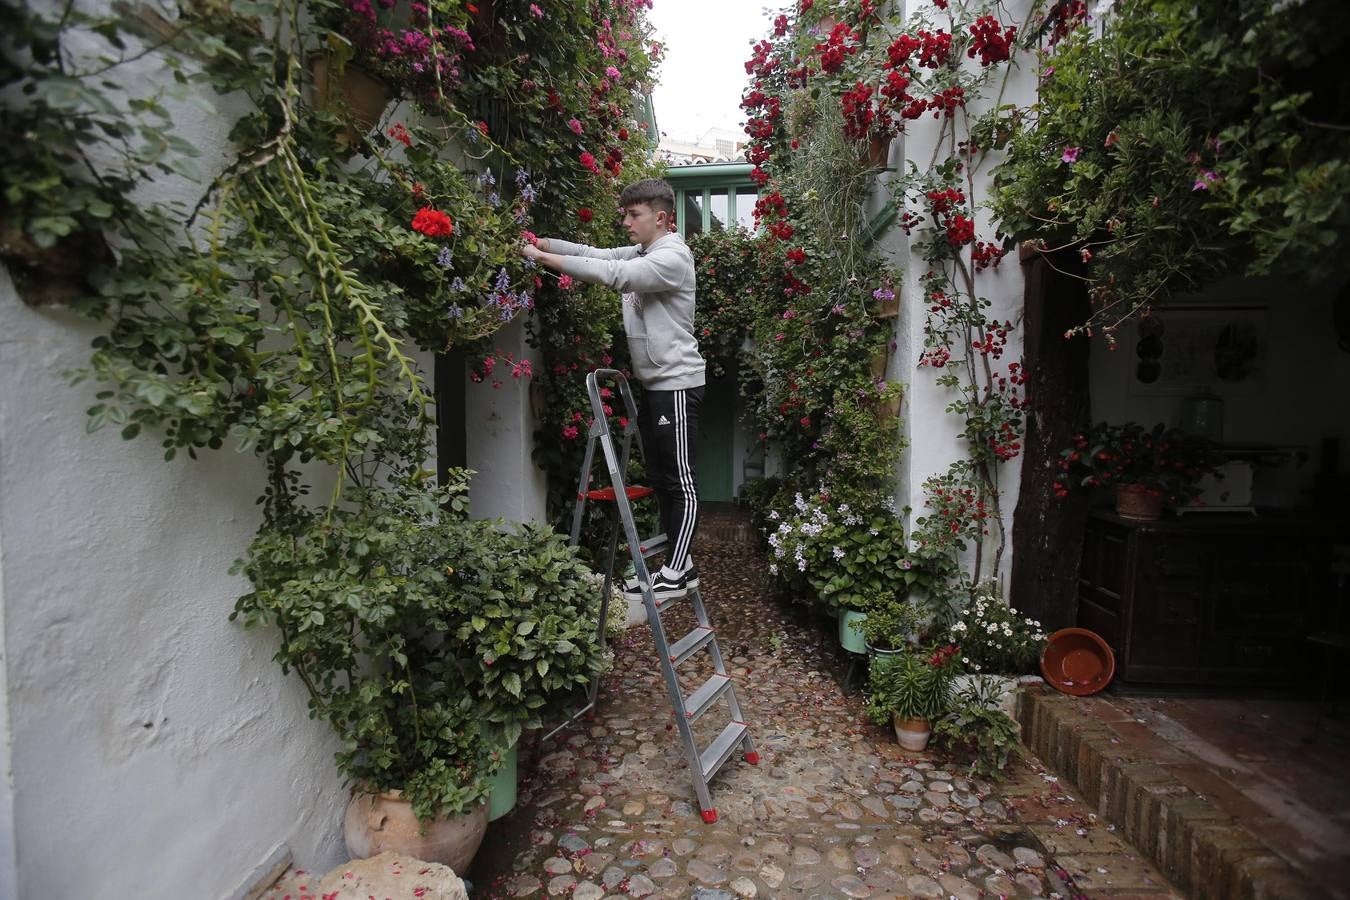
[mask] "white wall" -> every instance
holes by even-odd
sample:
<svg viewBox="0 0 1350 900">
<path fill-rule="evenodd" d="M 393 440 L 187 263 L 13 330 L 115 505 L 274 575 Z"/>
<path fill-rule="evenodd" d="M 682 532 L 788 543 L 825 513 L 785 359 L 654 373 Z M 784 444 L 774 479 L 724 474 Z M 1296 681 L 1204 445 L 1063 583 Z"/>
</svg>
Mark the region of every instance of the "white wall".
<svg viewBox="0 0 1350 900">
<path fill-rule="evenodd" d="M 1259 505 L 1298 505 L 1307 501 L 1301 492 L 1309 488 L 1319 464 L 1321 439 L 1331 436 L 1340 439 L 1342 471 L 1350 464 L 1350 354 L 1338 349 L 1332 326 L 1332 302 L 1338 286 L 1310 288 L 1284 280 L 1233 277 L 1208 288 L 1196 296 L 1175 298 L 1168 306 L 1259 306 L 1267 308 L 1267 352 L 1263 377 L 1255 388 L 1231 388 L 1215 380 L 1211 389 L 1224 400 L 1224 441 L 1304 448 L 1310 456 L 1305 464 L 1258 469 L 1253 489 Z M 1185 394 L 1147 395 L 1131 384 L 1136 360 L 1134 330 L 1125 328 L 1118 350 L 1107 350 L 1104 341 L 1094 338 L 1091 356 L 1091 400 L 1093 421 L 1179 424 Z M 1159 312 L 1165 322 L 1167 306 Z"/>
<path fill-rule="evenodd" d="M 469 492 L 472 515 L 476 518 L 502 517 L 517 522 L 546 521 L 546 476 L 531 458 L 536 422 L 530 401 L 530 377 L 512 378 L 507 365 L 499 360 L 493 378 L 466 385 L 466 451 L 468 467 L 478 473 L 472 479 Z M 536 370 L 540 367 L 538 353 L 526 341 L 523 317 L 518 317 L 494 336 L 495 347 L 517 359 L 529 358 Z"/>
<path fill-rule="evenodd" d="M 955 389 L 939 387 L 935 381 L 943 371 L 917 365 L 924 348 L 925 309 L 921 279 L 928 267 L 920 255 L 911 251 L 910 241 L 898 227 L 891 228 L 878 243 L 904 271 L 899 316 L 896 320 L 896 344 L 887 373 L 887 379 L 907 384 L 900 432 L 910 443 L 897 468 L 897 507 L 910 507 L 909 526 L 916 517 L 927 515 L 923 485 L 926 478 L 946 471 L 952 462 L 967 455 L 966 443 L 958 437 L 964 423 L 945 408 L 960 396 Z M 1015 252 L 1007 255 L 998 268 L 977 275 L 977 292 L 994 303 L 985 314 L 992 319 L 1010 319 L 1016 327 L 998 367 L 1021 358 L 1022 348 L 1021 322 L 1024 282 Z M 912 161 L 922 171 L 930 164 L 940 125 L 931 115 L 907 123 L 906 132 L 891 147 L 891 168 L 904 171 Z M 1001 510 L 1009 541 L 998 574 L 1005 580 L 1011 570 L 1011 525 L 1019 491 L 1021 461 L 1020 457 L 1000 466 Z M 1013 73 L 1001 102 L 1025 104 L 1033 97 L 1034 71 L 1024 70 Z M 975 202 L 981 205 L 991 198 L 990 161 L 975 174 Z M 987 210 L 976 208 L 977 234 L 983 240 L 993 240 L 995 230 Z M 1011 3 L 1003 18 L 1018 22 L 1025 16 L 1026 0 Z M 998 540 L 994 534 L 986 548 L 984 577 L 992 577 L 988 567 Z M 887 198 L 878 188 L 867 210 L 874 213 Z M 990 104 L 971 104 L 969 115 L 973 122 Z M 905 2 L 906 15 L 931 2 Z M 1034 70 L 1034 60 L 1027 60 L 1027 66 Z"/>
<path fill-rule="evenodd" d="M 166 464 L 154 438 L 123 442 L 115 429 L 86 435 L 84 409 L 92 402 L 90 386 L 69 387 L 60 373 L 85 364 L 94 327 L 68 314 L 22 306 L 6 273 L 0 276 L 0 504 L 0 570 L 20 897 L 225 897 L 282 842 L 305 867 L 322 868 L 344 859 L 339 824 L 346 795 L 332 761 L 338 743 L 323 725 L 308 718 L 303 687 L 271 661 L 276 636 L 246 631 L 226 619 L 247 582 L 226 572 L 246 547 L 260 520 L 254 500 L 264 479 L 260 462 L 225 450 Z"/>
</svg>

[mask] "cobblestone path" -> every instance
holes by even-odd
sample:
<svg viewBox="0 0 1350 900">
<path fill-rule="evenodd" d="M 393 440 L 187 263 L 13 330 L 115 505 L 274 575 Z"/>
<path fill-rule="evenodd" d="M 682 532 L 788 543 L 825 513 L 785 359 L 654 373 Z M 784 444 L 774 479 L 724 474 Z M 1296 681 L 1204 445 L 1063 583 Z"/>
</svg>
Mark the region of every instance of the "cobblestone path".
<svg viewBox="0 0 1350 900">
<path fill-rule="evenodd" d="M 996 784 L 966 777 L 953 759 L 902 751 L 889 731 L 873 726 L 862 716 L 860 696 L 845 696 L 839 684 L 847 662 L 822 620 L 771 599 L 764 561 L 751 545 L 709 539 L 696 549 L 705 599 L 762 757 L 757 767 L 734 755 L 711 784 L 720 820 L 711 826 L 701 822 L 647 626 L 634 626 L 618 642 L 615 665 L 602 686 L 599 713 L 540 747 L 533 771 L 524 770 L 518 809 L 492 826 L 472 872 L 476 897 L 670 897 L 720 900 L 738 897 L 828 898 L 899 897 L 1174 897 L 1164 879 L 1031 759 L 1013 765 L 1007 779 Z M 671 641 L 684 635 L 693 621 L 686 604 L 665 614 Z M 698 724 L 703 745 L 726 723 L 724 708 L 710 710 Z M 709 670 L 690 672 L 690 684 L 701 684 Z"/>
</svg>

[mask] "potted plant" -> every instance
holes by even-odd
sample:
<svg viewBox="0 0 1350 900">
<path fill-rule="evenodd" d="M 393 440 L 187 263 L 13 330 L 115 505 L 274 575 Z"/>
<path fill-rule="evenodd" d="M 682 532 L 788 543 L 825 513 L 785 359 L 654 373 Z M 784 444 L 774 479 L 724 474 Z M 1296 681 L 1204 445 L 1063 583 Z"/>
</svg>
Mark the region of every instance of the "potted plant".
<svg viewBox="0 0 1350 900">
<path fill-rule="evenodd" d="M 1158 424 L 1148 429 L 1136 423 L 1117 425 L 1101 422 L 1087 432 L 1075 435 L 1073 445 L 1061 451 L 1060 471 L 1054 487 L 1057 496 L 1066 497 L 1075 488 L 1115 488 L 1116 511 L 1125 518 L 1152 519 L 1159 517 L 1164 503 L 1176 504 L 1197 495 L 1200 477 L 1216 472 L 1218 459 L 1211 443 Z"/>
<path fill-rule="evenodd" d="M 458 576 L 445 638 L 460 667 L 460 675 L 475 699 L 491 743 L 503 754 L 503 766 L 491 785 L 489 820 L 494 820 L 514 807 L 516 788 L 516 748 L 523 729 L 541 727 L 544 713 L 598 675 L 604 654 L 596 631 L 601 597 L 589 570 L 562 536 L 542 524 L 525 524 L 508 533 L 484 523 L 477 539 L 460 545 L 455 565 Z M 624 610 L 610 607 L 610 616 L 624 616 Z"/>
<path fill-rule="evenodd" d="M 354 786 L 345 826 L 349 851 L 356 857 L 391 849 L 465 871 L 487 828 L 490 784 L 520 728 L 538 717 L 545 704 L 598 667 L 592 610 L 586 606 L 585 569 L 560 539 L 535 527 L 504 533 L 495 522 L 467 518 L 467 471 L 455 470 L 447 487 L 427 487 L 421 473 L 395 479 L 386 487 L 350 489 L 331 510 L 289 506 L 271 510 L 240 569 L 252 580 L 253 590 L 238 600 L 234 614 L 248 626 L 273 625 L 281 635 L 276 660 L 309 690 L 311 715 L 329 723 L 343 741 L 335 761 Z"/>
<path fill-rule="evenodd" d="M 931 721 L 945 711 L 951 691 L 952 661 L 958 650 L 955 646 L 950 645 L 924 653 L 913 649 L 875 659 L 869 673 L 869 695 L 866 707 L 869 717 L 879 725 L 891 720 L 899 743 L 906 749 L 920 751 L 926 747 L 931 731 Z"/>
<path fill-rule="evenodd" d="M 990 581 L 977 586 L 969 595 L 945 629 L 944 640 L 961 647 L 959 663 L 962 673 L 955 676 L 954 687 L 959 692 L 971 686 L 979 686 L 984 694 L 991 696 L 993 706 L 1012 717 L 1016 711 L 1016 677 L 1034 671 L 1046 638 L 1039 621 L 1022 616 L 1003 599 L 996 582 Z"/>
<path fill-rule="evenodd" d="M 953 691 L 948 709 L 932 723 L 932 737 L 944 748 L 968 753 L 971 759 L 970 773 L 989 778 L 998 777 L 1017 748 L 1019 741 L 1018 723 L 999 707 L 997 688 L 977 679 Z"/>
</svg>

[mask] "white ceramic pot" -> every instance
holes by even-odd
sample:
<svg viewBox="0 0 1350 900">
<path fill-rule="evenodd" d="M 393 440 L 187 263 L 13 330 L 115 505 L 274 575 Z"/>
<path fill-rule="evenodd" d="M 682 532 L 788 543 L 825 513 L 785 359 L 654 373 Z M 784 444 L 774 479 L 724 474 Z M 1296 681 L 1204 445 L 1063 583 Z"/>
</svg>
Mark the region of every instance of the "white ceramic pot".
<svg viewBox="0 0 1350 900">
<path fill-rule="evenodd" d="M 902 719 L 898 716 L 893 714 L 893 727 L 898 741 L 904 750 L 921 751 L 925 749 L 931 735 L 931 728 L 928 719 Z"/>
</svg>

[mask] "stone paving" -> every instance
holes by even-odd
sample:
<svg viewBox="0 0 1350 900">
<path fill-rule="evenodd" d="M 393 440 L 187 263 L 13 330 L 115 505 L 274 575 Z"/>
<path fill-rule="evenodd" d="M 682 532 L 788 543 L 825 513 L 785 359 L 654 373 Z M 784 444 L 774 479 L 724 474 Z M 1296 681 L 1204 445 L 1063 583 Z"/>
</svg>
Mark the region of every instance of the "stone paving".
<svg viewBox="0 0 1350 900">
<path fill-rule="evenodd" d="M 825 621 L 771 598 L 764 561 L 749 544 L 707 540 L 696 549 L 705 599 L 761 754 L 758 767 L 734 756 L 711 783 L 720 819 L 710 826 L 701 822 L 647 626 L 634 626 L 617 642 L 615 669 L 604 679 L 599 713 L 539 748 L 532 767 L 524 759 L 519 808 L 493 825 L 471 873 L 475 897 L 669 898 L 800 897 L 1176 897 L 1164 879 L 1033 759 L 1019 761 L 997 785 L 966 776 L 958 759 L 903 752 L 889 731 L 871 725 L 861 714 L 861 696 L 846 696 L 839 685 L 847 663 Z M 664 614 L 671 641 L 685 634 L 693 621 L 687 603 Z M 726 712 L 713 709 L 697 725 L 704 743 L 726 723 Z M 691 686 L 706 678 L 706 669 L 686 675 Z"/>
</svg>

